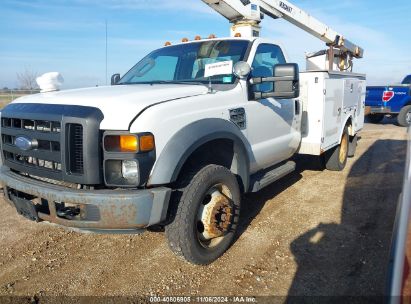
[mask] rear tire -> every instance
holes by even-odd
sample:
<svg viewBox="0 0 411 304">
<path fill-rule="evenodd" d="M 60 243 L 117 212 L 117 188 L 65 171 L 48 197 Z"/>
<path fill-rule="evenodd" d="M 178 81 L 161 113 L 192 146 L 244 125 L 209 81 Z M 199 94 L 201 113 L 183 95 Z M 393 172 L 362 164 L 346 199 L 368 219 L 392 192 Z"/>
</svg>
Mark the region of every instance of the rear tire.
<svg viewBox="0 0 411 304">
<path fill-rule="evenodd" d="M 409 105 L 404 107 L 403 107 L 398 116 L 397 119 L 399 125 L 405 127 L 409 127 L 411 124 L 411 105 Z"/>
<path fill-rule="evenodd" d="M 176 210 L 173 213 L 174 218 L 170 224 L 165 227 L 165 231 L 169 244 L 170 249 L 178 256 L 193 264 L 204 265 L 209 264 L 221 256 L 232 244 L 238 225 L 240 206 L 240 189 L 236 178 L 229 170 L 224 167 L 215 165 L 208 165 L 200 170 L 195 174 L 191 174 L 186 186 L 180 189 L 180 196 L 177 191 L 173 195 L 172 207 Z"/>
<path fill-rule="evenodd" d="M 345 168 L 347 161 L 349 149 L 349 138 L 348 129 L 349 128 L 345 127 L 341 140 L 341 144 L 336 147 L 327 151 L 323 155 L 323 159 L 326 169 L 332 171 L 341 171 Z"/>
<path fill-rule="evenodd" d="M 368 121 L 372 123 L 377 124 L 381 122 L 384 118 L 385 115 L 383 114 L 371 114 L 367 116 Z"/>
</svg>

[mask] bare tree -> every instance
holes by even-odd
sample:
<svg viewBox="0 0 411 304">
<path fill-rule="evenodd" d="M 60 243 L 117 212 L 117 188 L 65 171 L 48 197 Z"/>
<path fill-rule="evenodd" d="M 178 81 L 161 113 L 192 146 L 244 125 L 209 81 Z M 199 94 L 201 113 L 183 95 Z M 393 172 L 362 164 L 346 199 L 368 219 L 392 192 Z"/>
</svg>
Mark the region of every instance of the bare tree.
<svg viewBox="0 0 411 304">
<path fill-rule="evenodd" d="M 31 90 L 39 88 L 36 82 L 36 78 L 38 77 L 38 73 L 31 70 L 26 67 L 24 71 L 20 73 L 17 73 L 17 79 L 20 85 L 20 89 Z"/>
</svg>

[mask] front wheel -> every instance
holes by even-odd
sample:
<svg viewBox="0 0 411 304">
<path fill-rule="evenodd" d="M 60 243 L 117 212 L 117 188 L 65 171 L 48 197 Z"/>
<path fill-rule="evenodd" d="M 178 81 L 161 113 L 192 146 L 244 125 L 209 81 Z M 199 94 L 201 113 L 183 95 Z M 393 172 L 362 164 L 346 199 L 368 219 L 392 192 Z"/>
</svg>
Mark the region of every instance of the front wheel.
<svg viewBox="0 0 411 304">
<path fill-rule="evenodd" d="M 405 127 L 409 127 L 411 124 L 411 105 L 403 107 L 398 116 L 397 119 L 399 125 Z"/>
<path fill-rule="evenodd" d="M 194 264 L 205 265 L 210 263 L 217 259 L 229 248 L 233 241 L 238 225 L 240 206 L 240 192 L 238 183 L 236 178 L 229 170 L 224 167 L 215 165 L 208 165 L 199 171 L 188 181 L 188 185 L 181 189 L 182 193 L 181 198 L 171 203 L 176 208 L 173 221 L 165 227 L 166 234 L 171 250 L 177 255 Z"/>
</svg>

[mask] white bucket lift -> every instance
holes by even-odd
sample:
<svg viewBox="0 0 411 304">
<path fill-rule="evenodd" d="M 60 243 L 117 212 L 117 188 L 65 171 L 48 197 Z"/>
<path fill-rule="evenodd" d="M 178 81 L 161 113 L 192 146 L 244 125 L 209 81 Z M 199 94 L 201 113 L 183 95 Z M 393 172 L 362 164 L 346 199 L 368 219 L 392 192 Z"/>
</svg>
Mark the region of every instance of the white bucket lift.
<svg viewBox="0 0 411 304">
<path fill-rule="evenodd" d="M 275 19 L 282 18 L 325 42 L 328 47 L 327 54 L 323 54 L 316 56 L 310 56 L 307 64 L 311 65 L 321 65 L 320 61 L 328 63 L 327 70 L 333 71 L 344 71 L 352 69 L 352 58 L 363 58 L 364 51 L 361 47 L 353 43 L 340 34 L 296 6 L 285 0 L 205 0 L 201 0 L 226 18 L 233 24 L 231 28 L 231 35 L 234 37 L 259 37 L 261 29 L 260 24 L 265 15 Z M 328 60 L 328 58 L 333 58 L 333 60 Z"/>
</svg>

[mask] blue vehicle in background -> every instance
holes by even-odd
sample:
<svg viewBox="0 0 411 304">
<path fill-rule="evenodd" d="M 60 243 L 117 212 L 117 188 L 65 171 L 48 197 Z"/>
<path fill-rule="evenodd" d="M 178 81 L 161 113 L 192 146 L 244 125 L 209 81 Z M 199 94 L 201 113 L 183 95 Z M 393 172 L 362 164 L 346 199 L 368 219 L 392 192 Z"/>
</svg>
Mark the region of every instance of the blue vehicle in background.
<svg viewBox="0 0 411 304">
<path fill-rule="evenodd" d="M 366 113 L 368 113 L 368 120 L 373 123 L 380 123 L 386 115 L 395 116 L 397 117 L 398 124 L 402 126 L 407 127 L 411 125 L 411 75 L 407 75 L 400 85 L 386 86 L 373 86 L 367 87 L 366 96 Z"/>
</svg>

